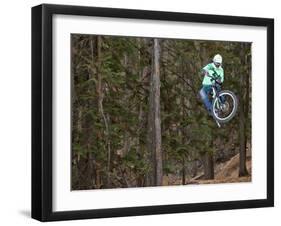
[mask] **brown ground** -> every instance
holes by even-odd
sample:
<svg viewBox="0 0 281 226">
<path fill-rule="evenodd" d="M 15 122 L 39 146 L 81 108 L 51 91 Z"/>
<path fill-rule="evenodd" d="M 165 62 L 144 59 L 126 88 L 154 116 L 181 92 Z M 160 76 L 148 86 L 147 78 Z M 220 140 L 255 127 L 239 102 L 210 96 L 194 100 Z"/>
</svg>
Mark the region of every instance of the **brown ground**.
<svg viewBox="0 0 281 226">
<path fill-rule="evenodd" d="M 237 154 L 228 161 L 224 163 L 219 164 L 216 168 L 215 171 L 215 179 L 213 180 L 196 179 L 196 178 L 191 179 L 189 183 L 196 184 L 202 184 L 219 183 L 223 183 L 244 182 L 250 182 L 251 180 L 251 175 L 252 165 L 251 156 L 247 156 L 246 166 L 249 173 L 249 175 L 244 177 L 239 177 L 239 154 Z"/>
<path fill-rule="evenodd" d="M 205 180 L 203 179 L 204 175 L 200 174 L 193 178 L 189 180 L 186 184 L 207 184 L 224 183 L 245 182 L 250 182 L 251 180 L 251 175 L 252 165 L 251 156 L 247 156 L 246 166 L 249 173 L 249 175 L 244 177 L 239 177 L 239 154 L 237 154 L 227 161 L 222 163 L 216 164 L 215 169 L 215 179 L 211 180 Z M 166 176 L 164 176 L 163 180 L 163 184 L 164 186 L 171 185 L 178 185 L 182 184 L 182 180 L 180 178 L 170 175 Z"/>
</svg>

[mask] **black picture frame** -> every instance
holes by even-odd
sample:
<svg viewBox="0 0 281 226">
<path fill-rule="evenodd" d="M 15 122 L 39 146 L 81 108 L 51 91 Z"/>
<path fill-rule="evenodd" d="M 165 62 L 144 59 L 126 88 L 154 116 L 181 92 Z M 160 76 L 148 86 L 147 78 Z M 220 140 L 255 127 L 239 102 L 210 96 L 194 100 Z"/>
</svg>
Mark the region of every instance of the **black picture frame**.
<svg viewBox="0 0 281 226">
<path fill-rule="evenodd" d="M 274 19 L 260 18 L 197 14 L 170 12 L 109 8 L 57 5 L 43 4 L 32 8 L 32 218 L 42 221 L 71 220 L 76 219 L 99 218 L 159 214 L 202 211 L 221 210 L 251 208 L 274 206 Z M 54 14 L 91 16 L 119 18 L 190 22 L 219 24 L 228 25 L 242 25 L 263 27 L 267 28 L 267 199 L 232 201 L 187 204 L 176 204 L 153 206 L 84 210 L 79 210 L 56 212 L 52 210 L 52 129 L 52 111 L 53 107 L 52 96 L 52 19 Z"/>
</svg>

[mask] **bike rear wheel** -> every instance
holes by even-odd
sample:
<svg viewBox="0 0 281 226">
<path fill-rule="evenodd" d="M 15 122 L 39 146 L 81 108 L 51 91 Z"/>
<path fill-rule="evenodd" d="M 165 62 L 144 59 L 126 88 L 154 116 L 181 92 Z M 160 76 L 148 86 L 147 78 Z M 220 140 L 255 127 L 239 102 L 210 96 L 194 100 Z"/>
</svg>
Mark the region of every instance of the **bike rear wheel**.
<svg viewBox="0 0 281 226">
<path fill-rule="evenodd" d="M 212 112 L 214 119 L 220 123 L 225 123 L 229 121 L 235 116 L 237 109 L 238 105 L 238 101 L 237 98 L 233 92 L 226 90 L 222 90 L 224 91 L 219 92 L 218 97 L 215 98 L 212 105 Z"/>
</svg>

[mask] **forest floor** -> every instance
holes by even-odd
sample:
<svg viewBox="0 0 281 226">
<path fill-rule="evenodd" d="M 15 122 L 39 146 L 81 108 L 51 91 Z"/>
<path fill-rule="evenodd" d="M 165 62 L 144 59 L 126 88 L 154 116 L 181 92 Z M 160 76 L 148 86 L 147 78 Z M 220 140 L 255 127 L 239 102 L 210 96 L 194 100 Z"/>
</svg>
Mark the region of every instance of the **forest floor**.
<svg viewBox="0 0 281 226">
<path fill-rule="evenodd" d="M 246 182 L 250 182 L 251 180 L 252 162 L 252 157 L 249 155 L 247 155 L 246 162 L 247 172 L 248 170 L 249 176 L 239 177 L 239 154 L 237 154 L 231 158 L 227 161 L 219 163 L 217 163 L 216 162 L 214 171 L 215 175 L 215 178 L 211 180 L 206 180 L 204 179 L 204 175 L 205 174 L 201 173 L 187 181 L 186 184 L 208 184 L 227 183 Z M 164 176 L 163 184 L 166 185 L 178 185 L 182 184 L 182 180 L 179 178 L 168 176 Z"/>
<path fill-rule="evenodd" d="M 225 162 L 218 164 L 215 168 L 215 178 L 212 180 L 207 180 L 201 179 L 201 177 L 199 177 L 200 179 L 197 179 L 198 177 L 192 178 L 189 182 L 189 183 L 194 184 L 201 184 L 220 183 L 224 183 L 245 182 L 250 182 L 251 180 L 252 160 L 251 156 L 247 156 L 246 165 L 249 175 L 243 177 L 239 177 L 239 154 L 237 154 L 234 156 L 229 160 Z"/>
</svg>

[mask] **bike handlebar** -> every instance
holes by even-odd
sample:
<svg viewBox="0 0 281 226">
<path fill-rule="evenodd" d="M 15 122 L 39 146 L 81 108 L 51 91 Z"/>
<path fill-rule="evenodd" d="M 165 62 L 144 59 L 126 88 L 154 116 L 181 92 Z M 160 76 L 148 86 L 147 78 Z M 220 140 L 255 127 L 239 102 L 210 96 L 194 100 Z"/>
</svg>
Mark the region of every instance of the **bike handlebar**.
<svg viewBox="0 0 281 226">
<path fill-rule="evenodd" d="M 207 76 L 211 78 L 211 81 L 216 81 L 214 82 L 220 85 L 222 84 L 219 80 L 218 82 L 219 76 L 213 77 L 215 76 L 209 75 L 208 71 L 207 73 Z"/>
</svg>

